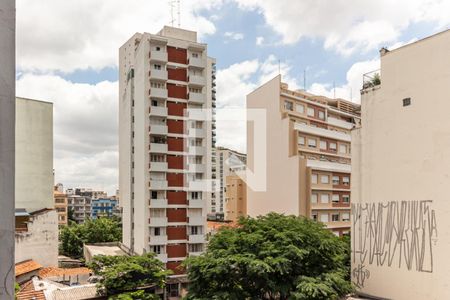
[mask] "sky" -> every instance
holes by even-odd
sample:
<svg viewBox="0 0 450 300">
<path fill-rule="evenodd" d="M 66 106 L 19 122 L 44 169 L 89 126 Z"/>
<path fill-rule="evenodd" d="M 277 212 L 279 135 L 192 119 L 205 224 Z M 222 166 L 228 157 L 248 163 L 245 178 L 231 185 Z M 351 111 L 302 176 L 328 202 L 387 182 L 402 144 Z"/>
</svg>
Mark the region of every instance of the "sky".
<svg viewBox="0 0 450 300">
<path fill-rule="evenodd" d="M 217 108 L 243 108 L 248 93 L 281 72 L 283 80 L 293 89 L 304 88 L 313 93 L 344 98 L 358 103 L 363 73 L 379 69 L 379 48 L 393 49 L 449 28 L 450 24 L 450 1 L 445 0 L 186 0 L 180 0 L 180 23 L 183 28 L 197 31 L 200 41 L 208 44 L 208 55 L 217 58 Z M 17 74 L 16 92 L 18 96 L 54 102 L 54 165 L 56 182 L 61 182 L 66 187 L 87 187 L 104 190 L 111 194 L 118 188 L 118 48 L 136 32 L 156 33 L 165 25 L 170 25 L 172 19 L 169 0 L 17 0 L 16 50 Z M 217 144 L 245 152 L 245 125 L 241 122 L 217 121 Z M 222 116 L 218 110 L 218 120 Z"/>
</svg>

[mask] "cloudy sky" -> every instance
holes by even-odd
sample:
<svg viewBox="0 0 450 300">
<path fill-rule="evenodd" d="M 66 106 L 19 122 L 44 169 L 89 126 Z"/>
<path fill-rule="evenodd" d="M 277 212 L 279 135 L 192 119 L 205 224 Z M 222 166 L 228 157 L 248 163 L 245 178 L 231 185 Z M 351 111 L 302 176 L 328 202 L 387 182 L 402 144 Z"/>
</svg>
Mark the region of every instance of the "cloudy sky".
<svg viewBox="0 0 450 300">
<path fill-rule="evenodd" d="M 293 87 L 303 88 L 306 71 L 306 88 L 313 93 L 333 96 L 333 83 L 336 88 L 336 96 L 359 102 L 359 92 L 363 73 L 379 68 L 378 51 L 380 47 L 394 48 L 448 28 L 450 24 L 450 1 L 446 0 L 254 0 L 181 0 L 181 27 L 198 31 L 202 42 L 208 43 L 209 55 L 217 59 L 218 108 L 244 108 L 246 94 L 278 73 L 279 65 L 285 81 Z M 17 0 L 17 95 L 54 102 L 54 164 L 57 182 L 62 182 L 67 187 L 83 186 L 106 190 L 110 193 L 117 189 L 118 175 L 117 165 L 118 157 L 117 111 L 118 95 L 118 48 L 135 32 L 156 32 L 172 20 L 168 0 Z M 218 123 L 218 144 L 245 151 L 245 134 L 243 124 L 222 121 Z"/>
</svg>

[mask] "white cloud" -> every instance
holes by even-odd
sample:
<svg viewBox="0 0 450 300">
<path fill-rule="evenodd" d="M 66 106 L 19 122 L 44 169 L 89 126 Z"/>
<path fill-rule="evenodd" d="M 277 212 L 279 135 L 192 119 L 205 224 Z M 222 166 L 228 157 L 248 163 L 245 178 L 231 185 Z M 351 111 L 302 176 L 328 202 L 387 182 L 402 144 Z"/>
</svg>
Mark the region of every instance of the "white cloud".
<svg viewBox="0 0 450 300">
<path fill-rule="evenodd" d="M 256 45 L 260 46 L 263 45 L 264 41 L 264 37 L 260 36 L 256 37 Z"/>
<path fill-rule="evenodd" d="M 118 157 L 117 144 L 118 140 L 117 127 L 117 99 L 118 83 L 105 81 L 95 85 L 72 83 L 58 76 L 25 74 L 18 79 L 16 86 L 18 96 L 46 100 L 54 103 L 54 166 L 56 174 L 56 181 L 71 186 L 83 186 L 95 188 L 104 188 L 110 193 L 114 192 L 117 187 L 117 167 Z"/>
<path fill-rule="evenodd" d="M 24 70 L 37 70 L 43 72 L 57 70 L 65 72 L 70 72 L 79 69 L 93 68 L 97 70 L 105 67 L 117 65 L 118 48 L 136 32 L 145 31 L 155 33 L 165 25 L 170 24 L 170 10 L 167 2 L 158 0 L 135 0 L 131 1 L 115 0 L 43 0 L 39 1 L 17 0 L 17 60 L 18 68 Z M 192 29 L 198 31 L 200 36 L 215 33 L 214 23 L 197 13 L 203 9 L 211 9 L 221 4 L 222 0 L 203 1 L 199 0 L 187 0 L 182 2 L 181 24 L 183 28 Z"/>
<path fill-rule="evenodd" d="M 243 33 L 235 32 L 226 32 L 225 31 L 224 36 L 234 40 L 243 40 L 244 36 L 244 34 Z"/>
<path fill-rule="evenodd" d="M 381 0 L 377 1 L 367 0 L 350 1 L 346 0 L 322 1 L 312 0 L 293 1 L 286 0 L 234 0 L 244 9 L 257 11 L 263 15 L 267 24 L 282 36 L 282 42 L 286 44 L 292 44 L 304 37 L 317 38 L 323 38 L 326 49 L 333 49 L 347 56 L 357 51 L 364 51 L 378 47 L 386 43 L 395 41 L 399 34 L 412 23 L 422 21 L 428 21 L 436 23 L 436 29 L 442 29 L 450 24 L 450 1 L 440 0 L 399 0 L 395 1 L 387 0 Z"/>
</svg>

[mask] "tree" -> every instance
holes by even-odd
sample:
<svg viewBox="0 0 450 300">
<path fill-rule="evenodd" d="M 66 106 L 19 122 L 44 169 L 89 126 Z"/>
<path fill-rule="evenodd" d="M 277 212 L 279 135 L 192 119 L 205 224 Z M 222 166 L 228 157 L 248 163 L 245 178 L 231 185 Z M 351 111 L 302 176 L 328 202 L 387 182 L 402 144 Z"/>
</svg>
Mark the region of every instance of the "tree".
<svg viewBox="0 0 450 300">
<path fill-rule="evenodd" d="M 190 258 L 185 261 L 190 281 L 188 299 L 335 299 L 351 291 L 352 287 L 349 279 L 349 271 L 346 265 L 347 253 L 347 244 L 328 230 L 321 224 L 303 217 L 287 216 L 271 213 L 262 217 L 241 219 L 237 228 L 224 227 L 212 237 L 205 253 L 201 256 Z"/>
<path fill-rule="evenodd" d="M 99 218 L 101 219 L 88 220 L 83 224 L 71 224 L 70 226 L 66 226 L 61 229 L 59 237 L 60 241 L 60 253 L 71 257 L 78 258 L 82 256 L 83 248 L 83 244 L 90 243 L 112 242 L 121 241 L 122 237 L 122 230 L 120 224 L 116 221 L 105 218 Z"/>
<path fill-rule="evenodd" d="M 167 276 L 171 274 L 171 271 L 166 270 L 163 263 L 155 257 L 155 253 L 147 253 L 140 256 L 108 256 L 100 255 L 94 257 L 92 262 L 87 266 L 93 270 L 94 274 L 101 278 L 98 285 L 100 294 L 109 296 L 112 295 L 109 299 L 116 299 L 120 300 L 137 299 L 145 300 L 150 299 L 160 299 L 152 292 L 157 288 L 164 288 Z"/>
</svg>

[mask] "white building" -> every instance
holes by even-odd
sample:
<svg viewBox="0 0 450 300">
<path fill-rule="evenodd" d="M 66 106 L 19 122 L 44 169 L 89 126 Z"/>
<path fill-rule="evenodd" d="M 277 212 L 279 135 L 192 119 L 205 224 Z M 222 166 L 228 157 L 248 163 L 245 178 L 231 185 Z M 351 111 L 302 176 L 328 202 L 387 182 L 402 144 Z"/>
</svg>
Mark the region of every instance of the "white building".
<svg viewBox="0 0 450 300">
<path fill-rule="evenodd" d="M 210 196 L 206 180 L 211 178 L 211 151 L 213 143 L 213 122 L 205 120 L 199 110 L 213 108 L 215 69 L 215 60 L 207 56 L 207 45 L 198 42 L 196 32 L 166 26 L 158 34 L 136 33 L 120 48 L 119 113 L 119 185 L 121 205 L 123 206 L 123 244 L 137 253 L 152 251 L 176 273 L 184 273 L 178 267 L 187 256 L 199 254 L 204 250 L 206 222 L 206 204 Z"/>
</svg>

